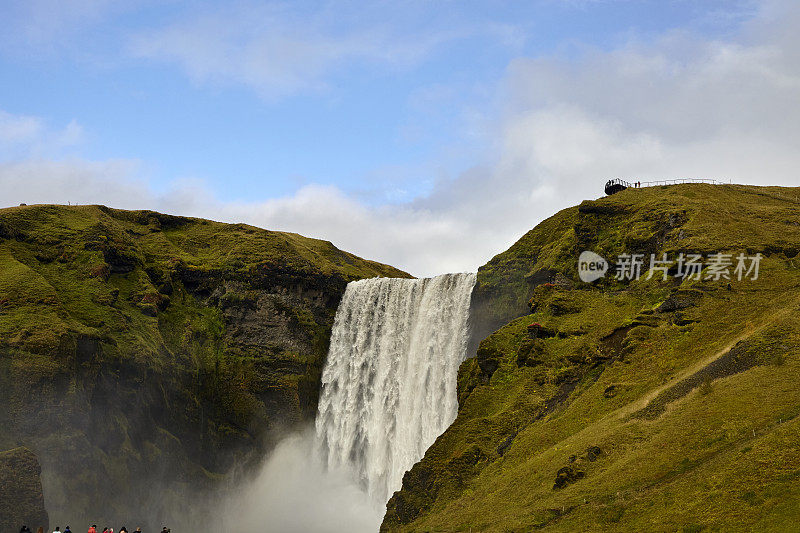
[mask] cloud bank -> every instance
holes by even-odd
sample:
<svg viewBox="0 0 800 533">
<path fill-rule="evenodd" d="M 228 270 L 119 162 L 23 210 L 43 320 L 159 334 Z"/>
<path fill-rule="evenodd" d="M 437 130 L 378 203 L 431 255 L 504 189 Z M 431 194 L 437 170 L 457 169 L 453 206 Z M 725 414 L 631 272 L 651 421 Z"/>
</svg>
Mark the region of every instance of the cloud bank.
<svg viewBox="0 0 800 533">
<path fill-rule="evenodd" d="M 763 2 L 757 14 L 726 39 L 708 40 L 690 32 L 675 31 L 647 40 L 631 40 L 611 50 L 584 48 L 545 57 L 519 58 L 511 62 L 497 88 L 498 113 L 483 121 L 488 156 L 474 167 L 454 177 L 440 179 L 427 194 L 402 203 L 369 204 L 336 187 L 310 184 L 285 197 L 253 202 L 221 202 L 201 183 L 175 182 L 166 193 L 151 188 L 138 161 L 90 161 L 60 156 L 61 151 L 51 148 L 77 124 L 52 131 L 37 118 L 0 114 L 0 182 L 3 204 L 46 202 L 102 203 L 125 208 L 148 208 L 227 221 L 241 221 L 271 229 L 287 230 L 330 240 L 343 249 L 402 268 L 416 275 L 473 270 L 504 249 L 535 224 L 561 208 L 601 195 L 605 179 L 618 176 L 639 179 L 709 176 L 738 183 L 800 185 L 800 128 L 800 38 L 794 29 L 800 22 L 800 4 L 788 2 Z M 250 80 L 242 63 L 219 69 L 226 59 L 209 52 L 196 67 L 188 56 L 169 56 L 199 77 L 220 76 L 236 83 L 262 86 L 304 83 L 278 69 L 274 76 Z M 184 40 L 182 26 L 168 30 L 141 52 L 156 54 L 167 44 Z M 250 42 L 254 61 L 268 54 L 271 42 Z M 327 66 L 306 79 L 325 79 Z M 339 46 L 354 46 L 356 41 L 341 41 Z"/>
</svg>

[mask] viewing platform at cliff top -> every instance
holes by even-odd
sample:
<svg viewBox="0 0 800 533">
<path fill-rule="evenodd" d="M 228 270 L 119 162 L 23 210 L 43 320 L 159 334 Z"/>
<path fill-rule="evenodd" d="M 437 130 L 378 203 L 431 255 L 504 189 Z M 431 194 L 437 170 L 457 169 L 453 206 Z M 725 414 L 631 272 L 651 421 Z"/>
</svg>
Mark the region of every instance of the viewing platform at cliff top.
<svg viewBox="0 0 800 533">
<path fill-rule="evenodd" d="M 616 193 L 629 188 L 637 188 L 680 184 L 689 183 L 704 183 L 717 185 L 721 184 L 730 183 L 718 179 L 696 178 L 684 178 L 648 181 L 635 181 L 631 182 L 618 178 L 607 180 L 605 187 L 605 193 L 608 195 Z"/>
</svg>

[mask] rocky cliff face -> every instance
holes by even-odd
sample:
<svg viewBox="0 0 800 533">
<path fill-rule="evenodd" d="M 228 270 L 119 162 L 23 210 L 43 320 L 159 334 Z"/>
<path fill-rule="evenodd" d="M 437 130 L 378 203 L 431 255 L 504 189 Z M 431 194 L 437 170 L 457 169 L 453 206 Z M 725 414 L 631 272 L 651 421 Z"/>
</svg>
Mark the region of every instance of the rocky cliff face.
<svg viewBox="0 0 800 533">
<path fill-rule="evenodd" d="M 800 520 L 800 457 L 796 444 L 800 431 L 800 190 L 772 187 L 681 185 L 660 188 L 632 189 L 556 213 L 479 270 L 472 310 L 477 332 L 475 355 L 459 367 L 459 412 L 455 421 L 403 478 L 403 486 L 388 503 L 382 531 L 547 531 L 740 530 L 785 530 Z M 698 277 L 679 277 L 679 253 L 700 254 L 704 263 L 714 254 L 730 254 L 728 278 L 717 276 L 708 264 Z M 577 259 L 582 250 L 592 250 L 612 262 L 607 277 L 590 284 L 579 281 Z M 641 278 L 615 279 L 620 254 L 642 254 Z M 734 273 L 738 254 L 761 255 L 759 278 Z M 661 270 L 647 276 L 651 253 L 660 260 L 665 252 L 669 260 L 666 280 Z"/>
<path fill-rule="evenodd" d="M 318 385 L 336 307 L 349 280 L 377 276 L 408 276 L 398 270 L 344 253 L 329 243 L 295 235 L 146 212 L 128 212 L 99 207 L 30 206 L 0 210 L 0 387 L 8 393 L 0 397 L 0 448 L 24 444 L 39 454 L 46 502 L 51 515 L 61 523 L 83 524 L 88 520 L 132 523 L 153 530 L 178 512 L 197 513 L 199 498 L 236 465 L 243 467 L 264 454 L 282 432 L 314 417 Z"/>
<path fill-rule="evenodd" d="M 39 527 L 43 527 L 45 531 L 49 531 L 48 515 L 45 509 L 40 475 L 41 469 L 36 457 L 31 451 L 25 448 L 18 448 L 0 453 L 0 533 L 17 533 L 23 525 L 27 525 L 32 531 L 36 531 Z"/>
</svg>

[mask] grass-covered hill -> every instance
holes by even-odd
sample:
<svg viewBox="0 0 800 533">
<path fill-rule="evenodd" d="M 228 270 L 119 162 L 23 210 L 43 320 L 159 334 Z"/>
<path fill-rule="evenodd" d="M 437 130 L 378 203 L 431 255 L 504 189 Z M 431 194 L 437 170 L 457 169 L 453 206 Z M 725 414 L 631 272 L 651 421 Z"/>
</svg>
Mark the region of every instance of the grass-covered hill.
<svg viewBox="0 0 800 533">
<path fill-rule="evenodd" d="M 383 531 L 797 531 L 800 523 L 800 252 L 800 189 L 723 185 L 678 185 L 625 191 L 561 211 L 526 234 L 516 244 L 480 269 L 473 299 L 476 331 L 494 331 L 480 341 L 476 356 L 464 362 L 459 372 L 459 411 L 457 419 L 404 478 L 402 489 L 389 501 Z M 666 251 L 673 260 L 680 253 L 763 254 L 758 279 L 715 279 L 707 268 L 700 280 L 679 278 L 674 264 L 665 282 L 661 272 L 646 280 L 651 252 L 659 257 Z M 577 259 L 582 250 L 591 250 L 614 262 L 619 254 L 645 253 L 645 266 L 640 280 L 615 280 L 613 264 L 607 277 L 588 285 L 578 280 Z"/>
<path fill-rule="evenodd" d="M 409 276 L 396 269 L 343 252 L 328 242 L 237 224 L 233 225 L 143 211 L 122 211 L 99 206 L 36 205 L 0 209 L 0 391 L 0 450 L 23 446 L 35 451 L 41 461 L 45 501 L 51 517 L 82 524 L 87 520 L 128 521 L 157 528 L 166 509 L 197 503 L 186 497 L 193 489 L 211 485 L 234 464 L 267 450 L 280 430 L 314 417 L 320 376 L 335 311 L 347 281 L 374 276 Z"/>
</svg>

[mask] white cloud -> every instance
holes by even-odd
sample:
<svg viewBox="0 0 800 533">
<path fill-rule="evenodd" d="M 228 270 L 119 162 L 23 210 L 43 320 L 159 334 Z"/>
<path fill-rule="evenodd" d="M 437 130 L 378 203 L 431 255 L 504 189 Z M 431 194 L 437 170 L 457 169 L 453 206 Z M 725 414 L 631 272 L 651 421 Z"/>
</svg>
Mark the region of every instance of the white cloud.
<svg viewBox="0 0 800 533">
<path fill-rule="evenodd" d="M 0 110 L 0 143 L 7 144 L 13 144 L 29 142 L 38 137 L 43 127 L 41 119 L 36 117 L 17 115 L 13 115 L 4 111 Z"/>
<path fill-rule="evenodd" d="M 8 2 L 2 8 L 2 14 L 5 31 L 0 32 L 0 50 L 18 54 L 26 58 L 56 55 L 74 47 L 74 41 L 85 31 L 95 26 L 111 13 L 119 10 L 123 7 L 123 3 L 106 0 L 27 0 L 23 2 Z M 124 3 L 125 8 L 130 8 L 135 0 Z"/>
<path fill-rule="evenodd" d="M 83 143 L 84 139 L 84 132 L 82 126 L 74 119 L 61 129 L 50 127 L 42 118 L 34 116 L 12 114 L 0 109 L 0 164 L 4 161 L 21 161 L 57 157 L 65 150 L 73 148 Z"/>
<path fill-rule="evenodd" d="M 110 205 L 133 209 L 153 205 L 154 196 L 149 191 L 145 183 L 137 180 L 138 164 L 134 161 L 124 160 L 92 161 L 76 158 L 57 160 L 36 158 L 17 161 L 0 162 L 0 188 L 3 192 L 2 197 L 3 207 L 20 203 L 89 204 L 106 203 Z"/>
<path fill-rule="evenodd" d="M 277 98 L 296 93 L 327 91 L 334 78 L 359 65 L 383 68 L 389 71 L 406 69 L 418 64 L 444 44 L 478 35 L 488 36 L 503 46 L 514 48 L 520 45 L 520 31 L 511 25 L 495 23 L 435 25 L 426 20 L 425 12 L 432 10 L 422 2 L 403 3 L 402 10 L 419 14 L 409 25 L 413 30 L 401 29 L 393 22 L 401 16 L 398 8 L 390 3 L 367 4 L 338 1 L 308 9 L 281 3 L 235 3 L 216 10 L 204 10 L 164 27 L 139 33 L 130 39 L 128 52 L 137 57 L 179 65 L 195 82 L 225 85 L 243 85 L 268 98 Z"/>
<path fill-rule="evenodd" d="M 84 129 L 77 121 L 72 119 L 63 130 L 58 133 L 54 141 L 57 146 L 65 147 L 69 147 L 81 144 L 84 142 Z"/>
</svg>

